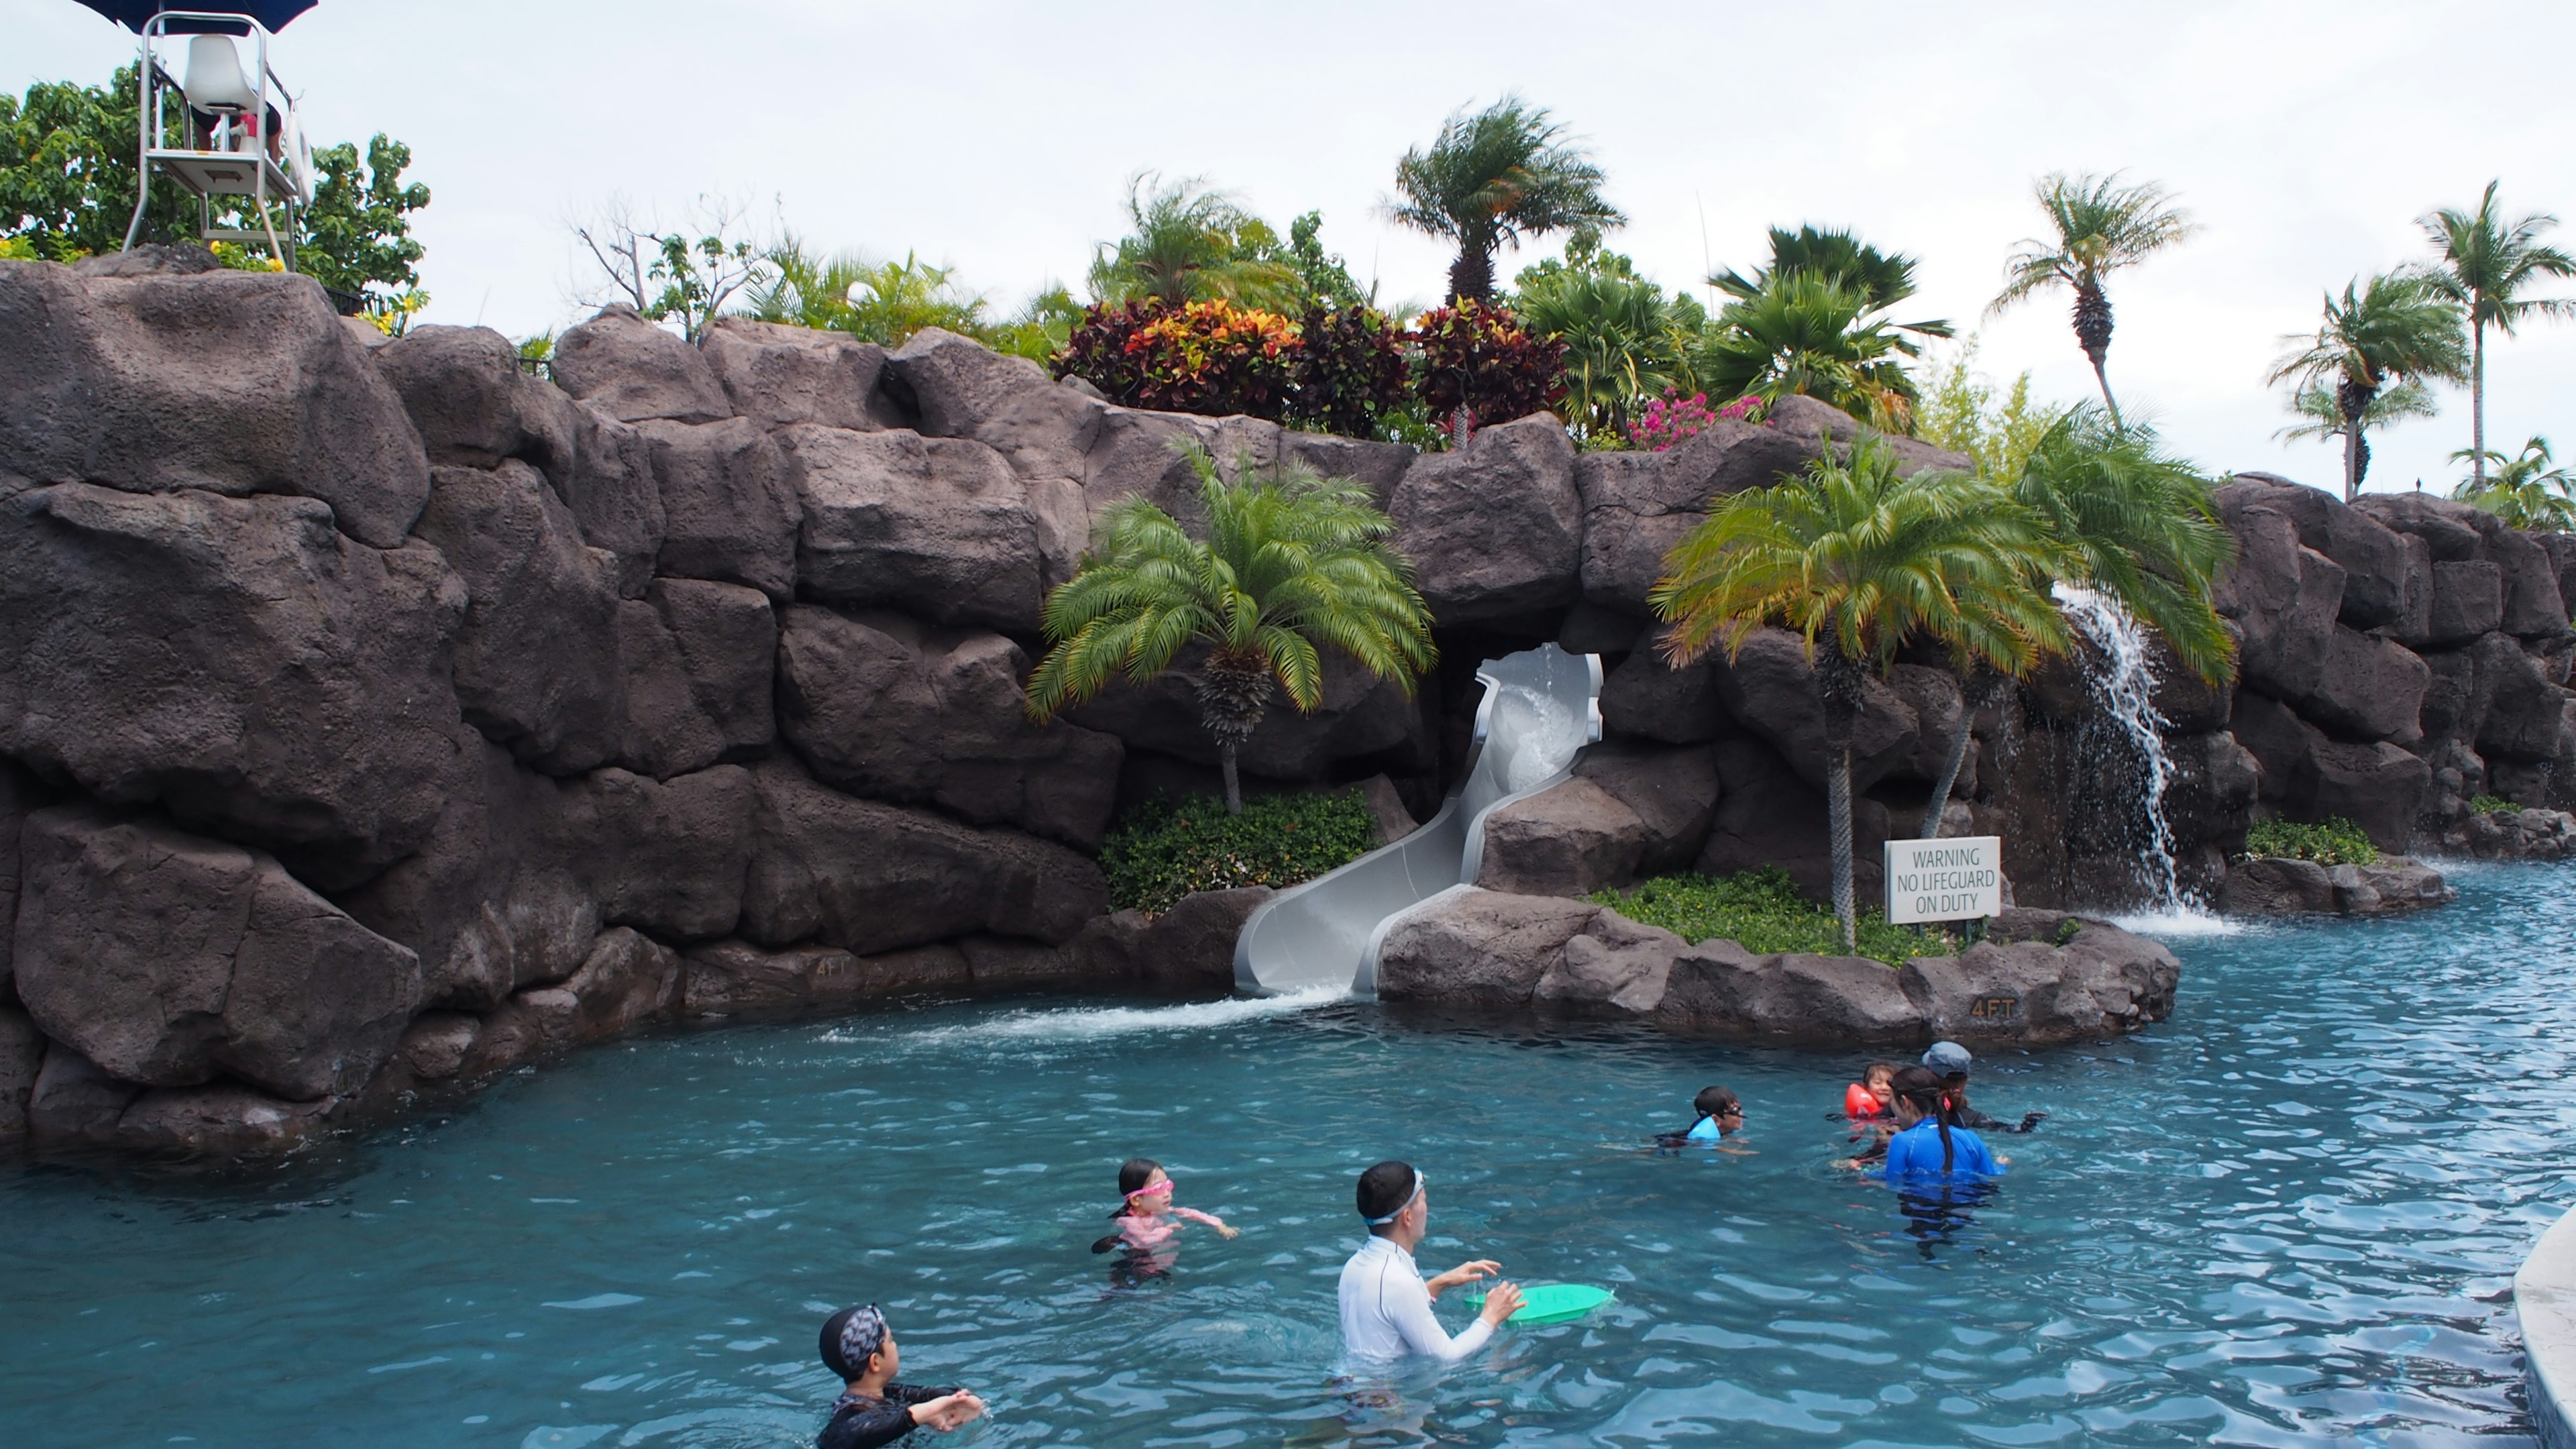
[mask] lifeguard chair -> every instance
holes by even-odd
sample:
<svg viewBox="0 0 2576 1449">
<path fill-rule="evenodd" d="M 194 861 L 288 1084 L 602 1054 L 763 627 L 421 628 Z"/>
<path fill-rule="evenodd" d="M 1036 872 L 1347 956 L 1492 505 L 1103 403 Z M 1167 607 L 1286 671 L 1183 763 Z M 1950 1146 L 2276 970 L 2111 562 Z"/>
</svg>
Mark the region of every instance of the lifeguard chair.
<svg viewBox="0 0 2576 1449">
<path fill-rule="evenodd" d="M 140 233 L 155 174 L 171 176 L 198 199 L 203 240 L 263 244 L 286 270 L 294 271 L 299 212 L 312 201 L 314 168 L 295 100 L 271 64 L 272 25 L 281 25 L 314 3 L 246 4 L 239 10 L 195 11 L 83 1 L 138 33 L 140 171 L 137 203 L 123 246 L 131 251 Z M 258 228 L 216 226 L 216 197 L 243 197 Z M 177 80 L 164 63 L 184 41 L 185 59 Z M 249 63 L 245 68 L 242 41 L 248 41 Z"/>
</svg>

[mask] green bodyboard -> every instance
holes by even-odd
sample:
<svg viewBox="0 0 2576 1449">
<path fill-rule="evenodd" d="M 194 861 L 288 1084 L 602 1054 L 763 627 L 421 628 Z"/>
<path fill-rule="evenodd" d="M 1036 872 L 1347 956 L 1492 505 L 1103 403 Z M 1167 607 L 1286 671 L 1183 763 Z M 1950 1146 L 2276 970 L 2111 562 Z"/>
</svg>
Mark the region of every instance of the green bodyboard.
<svg viewBox="0 0 2576 1449">
<path fill-rule="evenodd" d="M 1524 1305 L 1505 1320 L 1512 1325 L 1541 1326 L 1570 1322 L 1615 1299 L 1613 1290 L 1588 1285 L 1566 1284 L 1527 1285 L 1523 1289 Z M 1485 1296 L 1479 1292 L 1468 1299 L 1471 1305 L 1481 1307 Z"/>
</svg>

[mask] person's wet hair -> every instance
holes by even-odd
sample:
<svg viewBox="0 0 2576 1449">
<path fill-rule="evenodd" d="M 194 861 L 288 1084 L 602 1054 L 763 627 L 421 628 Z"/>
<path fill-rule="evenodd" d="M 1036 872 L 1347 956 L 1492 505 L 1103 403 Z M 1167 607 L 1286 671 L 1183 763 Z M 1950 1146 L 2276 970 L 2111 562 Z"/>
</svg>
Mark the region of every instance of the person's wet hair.
<svg viewBox="0 0 2576 1449">
<path fill-rule="evenodd" d="M 1357 1211 L 1375 1226 L 1378 1219 L 1391 1217 L 1410 1204 L 1419 1180 L 1415 1168 L 1401 1161 L 1389 1160 L 1374 1164 L 1359 1176 L 1355 1195 Z"/>
<path fill-rule="evenodd" d="M 1741 1115 L 1741 1101 L 1731 1089 L 1721 1086 L 1711 1086 L 1701 1090 L 1693 1099 L 1693 1109 L 1697 1116 L 1692 1126 L 1697 1127 L 1699 1121 L 1731 1114 Z"/>
<path fill-rule="evenodd" d="M 1118 1180 L 1121 1203 L 1108 1215 L 1114 1219 L 1128 1216 L 1132 1205 L 1132 1195 L 1144 1187 L 1155 1172 L 1163 1170 L 1157 1161 L 1140 1157 L 1128 1160 L 1120 1168 Z"/>
<path fill-rule="evenodd" d="M 1951 1133 L 1950 1115 L 1952 1110 L 1948 1088 L 1939 1074 L 1926 1067 L 1912 1066 L 1898 1070 L 1891 1085 L 1896 1096 L 1912 1104 L 1918 1111 L 1934 1120 L 1943 1145 L 1943 1172 L 1947 1175 L 1952 1170 L 1955 1159 L 1955 1148 Z"/>
</svg>

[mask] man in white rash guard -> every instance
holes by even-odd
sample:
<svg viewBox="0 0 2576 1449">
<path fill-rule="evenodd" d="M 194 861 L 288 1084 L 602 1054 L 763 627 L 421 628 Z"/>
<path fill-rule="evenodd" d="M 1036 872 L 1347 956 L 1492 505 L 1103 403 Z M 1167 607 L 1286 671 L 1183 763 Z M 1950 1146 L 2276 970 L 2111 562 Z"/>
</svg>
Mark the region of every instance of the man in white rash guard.
<svg viewBox="0 0 2576 1449">
<path fill-rule="evenodd" d="M 1425 1281 L 1411 1253 L 1428 1231 L 1427 1179 L 1408 1164 L 1386 1160 L 1366 1170 L 1357 1182 L 1357 1207 L 1373 1235 L 1347 1262 L 1338 1284 L 1343 1350 L 1350 1359 L 1385 1363 L 1413 1353 L 1448 1362 L 1463 1358 L 1487 1342 L 1497 1326 L 1522 1305 L 1522 1294 L 1515 1283 L 1501 1282 L 1490 1292 L 1475 1323 L 1453 1338 L 1440 1327 L 1431 1305 L 1443 1290 L 1499 1273 L 1497 1261 L 1475 1260 Z"/>
</svg>

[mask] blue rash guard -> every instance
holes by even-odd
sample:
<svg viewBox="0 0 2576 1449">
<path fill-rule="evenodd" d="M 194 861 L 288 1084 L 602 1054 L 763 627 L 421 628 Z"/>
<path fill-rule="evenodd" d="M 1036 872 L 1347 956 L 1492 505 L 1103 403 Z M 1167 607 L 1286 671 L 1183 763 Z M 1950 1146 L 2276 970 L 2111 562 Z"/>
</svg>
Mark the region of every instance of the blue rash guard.
<svg viewBox="0 0 2576 1449">
<path fill-rule="evenodd" d="M 1684 1136 L 1685 1142 L 1702 1145 L 1714 1145 L 1722 1139 L 1723 1134 L 1716 1117 L 1702 1117 Z"/>
<path fill-rule="evenodd" d="M 1974 1132 L 1957 1126 L 1950 1129 L 1951 1166 L 1945 1171 L 1943 1142 L 1937 1120 L 1927 1117 L 1888 1140 L 1883 1176 L 1887 1181 L 1938 1179 L 1947 1176 L 2000 1177 L 2006 1170 Z"/>
</svg>

